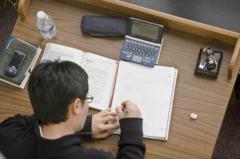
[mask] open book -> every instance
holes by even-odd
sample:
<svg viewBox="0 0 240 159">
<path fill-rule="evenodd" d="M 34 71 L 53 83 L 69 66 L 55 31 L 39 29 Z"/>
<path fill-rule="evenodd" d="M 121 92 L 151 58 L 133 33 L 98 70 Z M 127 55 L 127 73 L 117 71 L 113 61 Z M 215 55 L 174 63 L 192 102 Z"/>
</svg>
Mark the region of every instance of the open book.
<svg viewBox="0 0 240 159">
<path fill-rule="evenodd" d="M 86 52 L 76 49 L 56 44 L 48 43 L 46 47 L 41 61 L 50 60 L 71 61 L 76 63 L 83 67 L 88 74 L 89 78 L 89 94 L 93 96 L 94 100 L 90 105 L 90 107 L 100 110 L 104 110 L 110 107 L 114 109 L 126 100 L 130 100 L 138 105 L 142 113 L 143 121 L 143 127 L 144 137 L 165 140 L 167 140 L 168 136 L 170 122 L 177 74 L 177 70 L 175 68 L 171 67 L 156 66 L 153 68 L 146 67 L 138 64 L 121 61 L 117 61 L 91 53 Z"/>
</svg>

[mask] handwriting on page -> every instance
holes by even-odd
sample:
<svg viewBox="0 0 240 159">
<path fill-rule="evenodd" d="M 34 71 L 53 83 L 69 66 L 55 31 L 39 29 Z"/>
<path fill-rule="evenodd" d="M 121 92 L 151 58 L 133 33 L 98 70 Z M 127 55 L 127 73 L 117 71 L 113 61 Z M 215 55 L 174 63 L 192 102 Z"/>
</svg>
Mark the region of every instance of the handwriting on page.
<svg viewBox="0 0 240 159">
<path fill-rule="evenodd" d="M 113 107 L 120 105 L 122 101 L 129 100 L 137 104 L 140 109 L 142 113 L 143 123 L 143 128 L 144 136 L 152 137 L 155 136 L 160 136 L 164 137 L 167 130 L 166 124 L 168 123 L 169 111 L 171 103 L 171 97 L 173 80 L 174 69 L 163 67 L 159 67 L 149 68 L 142 66 L 130 63 L 120 61 L 117 79 L 112 106 Z"/>
</svg>

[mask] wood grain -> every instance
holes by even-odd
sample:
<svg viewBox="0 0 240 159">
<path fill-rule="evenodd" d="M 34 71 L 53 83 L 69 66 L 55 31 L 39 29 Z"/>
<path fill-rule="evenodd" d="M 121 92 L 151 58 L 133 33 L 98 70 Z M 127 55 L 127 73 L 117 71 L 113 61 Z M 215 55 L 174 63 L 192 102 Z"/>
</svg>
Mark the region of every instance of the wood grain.
<svg viewBox="0 0 240 159">
<path fill-rule="evenodd" d="M 234 46 L 212 38 L 207 38 L 172 29 L 166 29 L 164 36 L 163 48 L 160 56 L 159 65 L 170 66 L 176 67 L 179 71 L 174 101 L 170 130 L 169 140 L 165 142 L 163 141 L 144 139 L 147 146 L 146 159 L 154 159 L 158 158 L 165 159 L 207 159 L 211 158 L 214 147 L 235 81 L 237 74 L 233 74 L 233 78 L 230 80 L 227 79 L 228 69 L 228 62 L 230 61 Z M 41 37 L 35 25 L 35 18 L 37 11 L 43 9 L 54 18 L 57 29 L 57 35 L 55 39 L 48 41 L 80 49 L 84 51 L 93 52 L 112 59 L 119 60 L 120 50 L 124 39 L 110 38 L 98 38 L 87 36 L 82 34 L 80 28 L 80 23 L 82 15 L 100 15 L 103 13 L 97 12 L 97 9 L 89 10 L 84 9 L 79 6 L 70 5 L 57 1 L 50 0 L 47 2 L 39 0 L 34 0 L 31 5 L 28 16 L 24 21 L 18 19 L 13 32 L 15 36 L 23 39 L 29 41 L 36 43 L 44 49 L 46 42 Z M 11 116 L 17 113 L 26 114 L 31 114 L 32 111 L 26 88 L 25 90 L 16 89 L 0 82 L 0 121 L 4 120 L 6 117 Z M 219 75 L 216 80 L 211 80 L 197 77 L 193 74 L 198 55 L 199 49 L 206 46 L 212 47 L 215 49 L 224 52 L 223 59 L 220 69 Z M 110 151 L 116 154 L 119 136 L 114 135 L 104 140 L 98 140 L 89 142 L 85 144 L 88 147 L 93 147 L 102 148 Z M 199 117 L 196 121 L 191 120 L 189 116 L 192 112 L 197 113 Z M 105 9 L 104 14 L 113 14 Z"/>
<path fill-rule="evenodd" d="M 228 76 L 229 79 L 231 79 L 234 73 L 238 72 L 239 71 L 238 67 L 239 63 L 238 59 L 239 61 L 240 47 L 240 36 L 237 41 L 234 49 L 233 54 L 229 63 Z"/>
<path fill-rule="evenodd" d="M 20 16 L 21 19 L 24 20 L 26 18 L 28 10 L 30 6 L 31 2 L 31 0 L 20 0 L 18 6 L 18 12 Z"/>
</svg>

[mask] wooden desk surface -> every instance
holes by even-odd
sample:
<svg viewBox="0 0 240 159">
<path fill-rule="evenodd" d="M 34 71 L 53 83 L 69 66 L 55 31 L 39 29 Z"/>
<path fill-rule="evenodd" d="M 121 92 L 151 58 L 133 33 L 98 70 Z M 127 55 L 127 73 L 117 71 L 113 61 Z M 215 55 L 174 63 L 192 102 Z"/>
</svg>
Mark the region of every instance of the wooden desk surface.
<svg viewBox="0 0 240 159">
<path fill-rule="evenodd" d="M 159 65 L 170 66 L 176 67 L 179 71 L 175 94 L 169 138 L 165 143 L 164 141 L 144 139 L 147 146 L 146 159 L 155 159 L 159 158 L 164 159 L 207 159 L 211 157 L 218 134 L 234 84 L 236 75 L 231 81 L 228 81 L 227 76 L 228 63 L 230 59 L 234 46 L 227 45 L 216 41 L 205 39 L 192 35 L 172 30 L 166 30 L 164 37 L 163 48 L 160 56 Z M 90 14 L 99 14 L 99 13 L 83 9 L 56 1 L 48 1 L 34 0 L 30 8 L 28 16 L 24 22 L 18 20 L 13 32 L 15 36 L 28 41 L 34 42 L 39 45 L 44 49 L 46 42 L 42 40 L 35 25 L 35 18 L 37 10 L 44 10 L 54 17 L 57 28 L 57 35 L 56 39 L 49 41 L 80 49 L 86 51 L 93 52 L 114 59 L 118 61 L 123 39 L 95 38 L 82 35 L 80 28 L 81 15 Z M 32 112 L 26 89 L 22 90 L 17 89 L 0 82 L 0 121 L 17 113 L 26 114 L 31 114 Z M 194 69 L 198 55 L 199 47 L 211 46 L 224 52 L 223 59 L 217 80 L 212 80 L 200 78 L 194 76 Z M 118 136 L 114 135 L 104 140 L 93 141 L 85 145 L 90 146 L 107 149 L 115 153 L 117 149 Z M 197 113 L 199 118 L 193 122 L 188 116 L 193 112 Z"/>
</svg>

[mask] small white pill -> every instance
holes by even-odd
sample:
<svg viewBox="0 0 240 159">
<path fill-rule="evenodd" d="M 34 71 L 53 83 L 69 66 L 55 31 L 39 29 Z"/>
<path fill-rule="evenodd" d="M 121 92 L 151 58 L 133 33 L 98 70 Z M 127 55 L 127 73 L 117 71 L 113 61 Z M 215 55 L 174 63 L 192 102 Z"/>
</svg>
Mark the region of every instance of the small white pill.
<svg viewBox="0 0 240 159">
<path fill-rule="evenodd" d="M 191 113 L 190 116 L 191 119 L 196 120 L 198 117 L 199 116 L 195 113 Z"/>
</svg>

